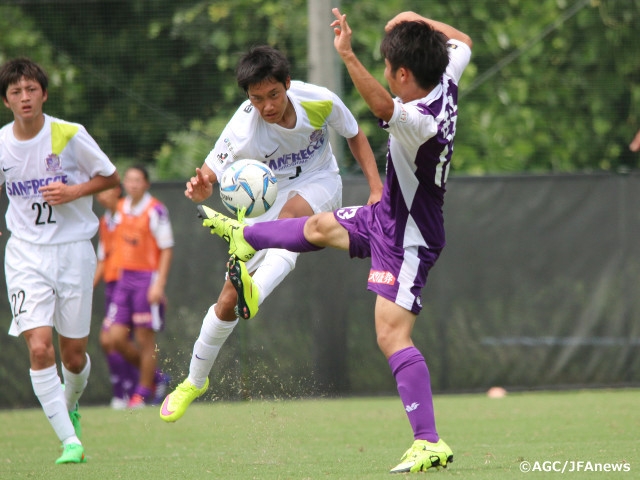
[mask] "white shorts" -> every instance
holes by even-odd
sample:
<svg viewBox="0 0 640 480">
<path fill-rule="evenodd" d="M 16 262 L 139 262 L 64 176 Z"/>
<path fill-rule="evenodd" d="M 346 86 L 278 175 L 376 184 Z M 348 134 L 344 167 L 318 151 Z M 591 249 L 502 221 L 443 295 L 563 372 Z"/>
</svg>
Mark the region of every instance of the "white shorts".
<svg viewBox="0 0 640 480">
<path fill-rule="evenodd" d="M 320 171 L 303 174 L 295 181 L 288 183 L 284 188 L 278 187 L 278 194 L 275 202 L 269 210 L 258 217 L 245 219 L 246 223 L 250 224 L 277 219 L 285 203 L 291 198 L 298 195 L 305 199 L 315 213 L 335 210 L 342 206 L 342 179 L 337 172 Z M 246 264 L 248 272 L 254 272 L 263 260 L 268 250 L 259 250 Z"/>
<path fill-rule="evenodd" d="M 53 245 L 43 245 L 30 243 L 11 236 L 7 242 L 5 256 L 5 272 L 9 301 L 13 317 L 9 334 L 18 337 L 22 332 L 38 327 L 47 326 L 55 328 L 59 335 L 70 338 L 84 338 L 89 335 L 92 311 L 93 287 L 93 278 L 96 266 L 96 257 L 94 249 L 89 240 Z"/>
</svg>

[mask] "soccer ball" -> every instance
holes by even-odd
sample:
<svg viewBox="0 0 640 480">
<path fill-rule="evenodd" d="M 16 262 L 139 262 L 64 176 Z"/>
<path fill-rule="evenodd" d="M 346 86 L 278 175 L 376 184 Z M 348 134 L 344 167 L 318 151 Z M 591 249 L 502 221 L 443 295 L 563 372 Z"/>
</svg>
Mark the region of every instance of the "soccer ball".
<svg viewBox="0 0 640 480">
<path fill-rule="evenodd" d="M 277 179 L 269 167 L 260 161 L 249 159 L 234 161 L 225 171 L 220 180 L 220 196 L 223 204 L 229 211 L 237 216 L 239 210 L 246 206 L 245 217 L 255 217 L 261 215 L 271 208 L 276 199 L 277 193 Z"/>
</svg>

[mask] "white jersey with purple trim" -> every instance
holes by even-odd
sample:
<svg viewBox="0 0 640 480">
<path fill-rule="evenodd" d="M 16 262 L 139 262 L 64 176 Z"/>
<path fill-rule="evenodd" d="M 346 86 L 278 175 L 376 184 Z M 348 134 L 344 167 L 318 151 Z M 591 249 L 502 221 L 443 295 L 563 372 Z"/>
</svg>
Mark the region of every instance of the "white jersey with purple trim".
<svg viewBox="0 0 640 480">
<path fill-rule="evenodd" d="M 440 249 L 444 247 L 445 237 L 442 207 L 444 200 L 445 186 L 450 166 L 457 119 L 458 82 L 471 57 L 471 50 L 465 43 L 449 39 L 448 46 L 450 62 L 440 82 L 426 97 L 404 104 L 396 98 L 394 112 L 388 123 L 379 122 L 390 134 L 387 157 L 387 177 L 379 209 L 378 220 L 383 223 L 383 231 L 393 235 L 395 244 L 405 247 L 414 246 Z"/>
<path fill-rule="evenodd" d="M 215 173 L 219 179 L 226 168 L 234 161 L 248 158 L 262 161 L 271 168 L 278 180 L 279 186 L 283 187 L 296 178 L 308 172 L 319 171 L 332 171 L 338 173 L 339 169 L 329 143 L 329 126 L 342 136 L 348 138 L 354 137 L 358 131 L 358 125 L 354 117 L 338 96 L 326 88 L 298 81 L 292 81 L 287 94 L 296 112 L 296 125 L 290 129 L 266 122 L 248 100 L 243 103 L 228 123 L 205 162 Z"/>
<path fill-rule="evenodd" d="M 96 175 L 110 176 L 117 170 L 83 126 L 45 115 L 45 122 L 41 131 L 32 140 L 20 141 L 13 136 L 13 121 L 0 129 L 0 185 L 4 184 L 9 201 L 6 216 L 7 229 L 16 237 L 35 244 L 57 244 L 91 239 L 97 232 L 99 221 L 92 209 L 93 196 L 85 196 L 63 205 L 50 206 L 43 198 L 39 188 L 50 183 L 58 181 L 71 185 L 87 182 Z"/>
</svg>

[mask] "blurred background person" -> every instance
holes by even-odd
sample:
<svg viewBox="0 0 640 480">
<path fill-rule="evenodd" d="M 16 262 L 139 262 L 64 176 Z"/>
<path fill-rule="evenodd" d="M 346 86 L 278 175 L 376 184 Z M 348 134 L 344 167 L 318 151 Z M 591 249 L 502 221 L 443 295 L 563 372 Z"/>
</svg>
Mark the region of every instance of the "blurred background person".
<svg viewBox="0 0 640 480">
<path fill-rule="evenodd" d="M 139 380 L 128 403 L 128 408 L 139 408 L 149 404 L 155 404 L 164 395 L 169 378 L 157 369 L 156 333 L 164 329 L 166 300 L 165 289 L 173 253 L 174 239 L 168 211 L 165 205 L 148 192 L 151 186 L 148 172 L 144 166 L 134 166 L 127 169 L 124 175 L 123 185 L 126 195 L 118 204 L 115 217 L 116 227 L 115 245 L 117 261 L 120 267 L 120 276 L 115 285 L 107 313 L 109 328 L 102 345 L 106 351 L 118 351 L 126 361 L 139 368 Z"/>
<path fill-rule="evenodd" d="M 110 347 L 109 338 L 109 329 L 112 323 L 107 313 L 120 272 L 115 246 L 116 234 L 116 211 L 123 192 L 122 186 L 119 185 L 111 189 L 98 193 L 95 198 L 105 210 L 100 219 L 97 255 L 98 262 L 94 279 L 94 289 L 100 282 L 104 280 L 104 299 L 105 313 L 100 334 L 100 344 L 106 357 L 112 391 L 111 407 L 117 410 L 121 410 L 126 408 L 139 379 L 139 369 L 124 358 L 121 353 Z"/>
</svg>

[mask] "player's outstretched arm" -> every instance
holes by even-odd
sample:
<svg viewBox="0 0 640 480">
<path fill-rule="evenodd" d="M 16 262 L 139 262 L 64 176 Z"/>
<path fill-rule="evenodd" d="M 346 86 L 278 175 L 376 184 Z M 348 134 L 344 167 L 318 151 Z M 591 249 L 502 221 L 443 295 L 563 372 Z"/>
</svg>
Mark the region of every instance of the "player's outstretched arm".
<svg viewBox="0 0 640 480">
<path fill-rule="evenodd" d="M 347 22 L 345 14 L 341 14 L 338 8 L 333 8 L 332 11 L 336 19 L 331 24 L 334 30 L 334 46 L 342 59 L 353 82 L 355 87 L 367 104 L 372 113 L 377 117 L 385 121 L 390 120 L 394 110 L 394 103 L 390 94 L 366 69 L 357 58 L 351 47 L 351 40 L 352 32 Z"/>
<path fill-rule="evenodd" d="M 406 11 L 400 13 L 390 20 L 385 27 L 385 31 L 389 32 L 396 24 L 406 21 L 422 21 L 432 26 L 436 30 L 443 33 L 445 35 L 450 39 L 454 39 L 462 42 L 466 44 L 471 48 L 472 46 L 472 41 L 470 37 L 457 29 L 445 23 L 428 18 L 411 11 Z"/>
<path fill-rule="evenodd" d="M 206 163 L 200 168 L 196 168 L 196 173 L 186 184 L 185 196 L 190 199 L 195 203 L 201 203 L 212 195 L 213 191 L 213 184 L 218 180 L 215 174 Z"/>
</svg>

